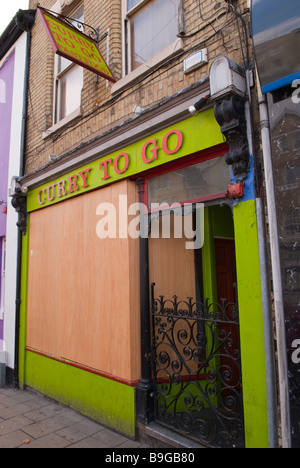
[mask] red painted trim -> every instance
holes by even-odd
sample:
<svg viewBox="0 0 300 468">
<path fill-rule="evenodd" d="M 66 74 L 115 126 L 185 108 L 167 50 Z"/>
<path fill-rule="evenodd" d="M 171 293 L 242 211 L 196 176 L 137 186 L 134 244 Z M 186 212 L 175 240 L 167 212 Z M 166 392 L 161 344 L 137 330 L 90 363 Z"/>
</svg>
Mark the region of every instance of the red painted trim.
<svg viewBox="0 0 300 468">
<path fill-rule="evenodd" d="M 228 143 L 223 143 L 216 146 L 185 156 L 178 159 L 161 165 L 151 169 L 149 169 L 131 177 L 132 179 L 141 178 L 149 179 L 155 177 L 187 167 L 192 165 L 219 157 L 226 154 L 228 151 Z"/>
<path fill-rule="evenodd" d="M 203 162 L 214 159 L 223 155 L 228 151 L 228 147 L 227 143 L 222 143 L 222 144 L 200 151 L 163 165 L 139 174 L 139 178 L 144 178 L 144 189 L 142 197 L 142 203 L 148 207 L 148 180 L 159 176 L 197 164 Z M 216 199 L 225 198 L 227 197 L 227 193 L 220 193 L 197 199 L 181 201 L 180 204 L 199 203 Z"/>
<path fill-rule="evenodd" d="M 192 375 L 186 375 L 180 376 L 180 378 L 179 383 L 184 382 L 190 382 L 190 383 L 198 381 L 202 381 L 207 380 L 207 377 L 203 374 L 194 375 L 196 374 Z M 159 385 L 164 384 L 168 384 L 170 383 L 170 379 L 166 378 L 158 378 L 155 382 Z"/>
<path fill-rule="evenodd" d="M 25 347 L 25 351 L 53 360 L 60 363 L 66 364 L 72 367 L 103 377 L 120 383 L 128 386 L 135 387 L 139 385 L 139 381 L 130 381 L 114 375 L 101 371 L 92 368 L 63 358 L 59 358 L 49 354 L 29 347 Z"/>
<path fill-rule="evenodd" d="M 44 15 L 43 11 L 39 8 L 37 10 L 42 22 L 49 40 L 50 40 L 52 46 L 55 52 L 55 54 L 58 50 L 57 44 L 50 30 Z M 49 16 L 53 16 L 51 15 L 49 14 Z M 55 19 L 57 19 L 56 17 Z"/>
<path fill-rule="evenodd" d="M 190 204 L 203 203 L 206 201 L 214 200 L 224 198 L 228 197 L 227 196 L 227 192 L 221 192 L 223 193 L 215 194 L 197 199 L 188 200 L 180 202 L 176 202 L 177 206 L 178 205 L 184 206 L 186 204 Z M 167 208 L 160 207 L 156 209 L 149 210 L 149 214 L 151 212 L 162 212 L 166 210 L 168 211 L 171 208 L 167 207 Z M 146 206 L 148 205 L 145 202 Z"/>
</svg>

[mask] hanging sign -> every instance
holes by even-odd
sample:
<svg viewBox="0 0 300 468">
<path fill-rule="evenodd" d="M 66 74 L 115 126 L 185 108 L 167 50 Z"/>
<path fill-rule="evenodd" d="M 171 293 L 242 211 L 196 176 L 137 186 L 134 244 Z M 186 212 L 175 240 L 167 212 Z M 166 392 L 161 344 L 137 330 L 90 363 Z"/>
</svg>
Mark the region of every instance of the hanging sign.
<svg viewBox="0 0 300 468">
<path fill-rule="evenodd" d="M 93 72 L 114 83 L 117 82 L 99 51 L 95 42 L 90 38 L 75 28 L 47 12 L 38 8 L 39 13 L 52 45 L 56 53 L 61 56 Z"/>
</svg>

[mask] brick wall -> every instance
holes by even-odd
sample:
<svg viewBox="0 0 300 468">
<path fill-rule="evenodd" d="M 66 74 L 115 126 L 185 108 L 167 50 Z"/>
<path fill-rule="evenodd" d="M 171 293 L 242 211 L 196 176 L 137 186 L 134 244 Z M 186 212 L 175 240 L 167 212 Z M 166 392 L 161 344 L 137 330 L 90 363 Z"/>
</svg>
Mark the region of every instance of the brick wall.
<svg viewBox="0 0 300 468">
<path fill-rule="evenodd" d="M 96 76 L 90 71 L 84 71 L 84 85 L 82 93 L 83 115 L 76 121 L 68 124 L 46 138 L 42 135 L 52 126 L 53 104 L 54 64 L 54 54 L 41 21 L 38 15 L 32 33 L 29 109 L 26 172 L 31 172 L 49 163 L 49 154 L 62 155 L 77 147 L 82 143 L 90 140 L 134 115 L 134 107 L 138 105 L 145 109 L 195 83 L 209 74 L 209 66 L 213 59 L 220 55 L 226 55 L 241 64 L 243 60 L 240 38 L 241 30 L 241 23 L 232 12 L 226 11 L 227 3 L 214 0 L 185 0 L 186 37 L 183 37 L 184 51 L 176 58 L 154 71 L 150 70 L 140 83 L 133 84 L 112 96 L 111 89 L 113 85 L 100 77 L 96 81 Z M 101 43 L 100 50 L 118 80 L 122 77 L 122 33 L 121 0 L 85 0 L 85 22 L 99 28 L 101 34 L 109 29 L 109 57 L 107 57 L 107 38 Z M 192 53 L 205 47 L 209 50 L 209 64 L 202 67 L 186 75 L 183 71 L 183 60 Z M 248 0 L 238 0 L 238 9 L 242 14 L 245 21 L 249 26 L 249 13 L 247 9 Z M 42 6 L 51 9 L 55 0 L 43 0 Z M 68 0 L 60 0 L 62 4 L 66 4 L 66 12 L 75 4 Z M 30 8 L 36 8 L 37 0 L 30 0 Z"/>
</svg>

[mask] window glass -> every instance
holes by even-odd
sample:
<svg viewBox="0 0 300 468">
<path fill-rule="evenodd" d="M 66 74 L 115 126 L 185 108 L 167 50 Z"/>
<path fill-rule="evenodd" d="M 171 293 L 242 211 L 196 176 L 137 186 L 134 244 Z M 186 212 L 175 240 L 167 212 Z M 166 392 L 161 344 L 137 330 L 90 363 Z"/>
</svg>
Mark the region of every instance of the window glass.
<svg viewBox="0 0 300 468">
<path fill-rule="evenodd" d="M 131 67 L 133 71 L 136 68 L 156 55 L 176 40 L 178 31 L 177 21 L 178 13 L 178 0 L 155 0 L 148 2 L 135 13 L 130 19 Z M 128 2 L 128 8 L 131 8 L 140 2 L 136 0 L 132 0 Z"/>
<path fill-rule="evenodd" d="M 128 11 L 129 11 L 139 4 L 139 2 L 140 4 L 142 0 L 128 0 L 128 7 L 127 5 Z"/>
<path fill-rule="evenodd" d="M 83 68 L 64 58 L 57 55 L 56 60 L 56 89 L 55 112 L 55 117 L 54 119 L 55 123 L 66 117 L 80 107 L 81 103 L 81 91 L 83 87 Z M 74 27 L 83 32 L 85 27 L 76 21 L 84 22 L 84 8 L 82 4 L 74 13 L 70 14 Z"/>
<path fill-rule="evenodd" d="M 61 120 L 65 117 L 69 115 L 81 106 L 81 90 L 83 86 L 83 69 L 79 66 L 74 66 L 59 79 L 59 120 Z"/>
<path fill-rule="evenodd" d="M 170 204 L 178 202 L 193 201 L 204 199 L 216 195 L 216 197 L 227 192 L 231 174 L 230 168 L 225 162 L 224 157 L 219 157 L 214 159 L 202 162 L 195 165 L 164 174 L 154 178 L 149 179 L 148 184 L 148 194 L 149 208 L 151 208 L 151 203 L 166 203 Z"/>
<path fill-rule="evenodd" d="M 80 21 L 82 24 L 84 21 L 84 9 L 83 4 L 81 7 L 72 14 L 71 13 L 72 22 L 70 19 L 70 24 L 71 22 L 75 28 L 84 33 L 84 26 L 76 21 Z M 58 73 L 62 72 L 71 65 L 72 65 L 73 62 L 65 58 L 61 57 L 59 57 L 58 62 Z"/>
<path fill-rule="evenodd" d="M 82 4 L 71 16 L 74 21 L 72 21 L 73 25 L 78 29 L 83 32 L 84 32 L 84 28 L 83 25 L 77 23 L 77 21 L 84 22 L 84 7 Z"/>
</svg>

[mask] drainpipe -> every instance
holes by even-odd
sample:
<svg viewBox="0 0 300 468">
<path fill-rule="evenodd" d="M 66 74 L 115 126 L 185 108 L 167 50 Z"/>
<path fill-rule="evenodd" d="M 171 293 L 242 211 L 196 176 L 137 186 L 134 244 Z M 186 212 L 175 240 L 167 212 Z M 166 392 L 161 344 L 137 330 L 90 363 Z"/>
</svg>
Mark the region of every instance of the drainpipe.
<svg viewBox="0 0 300 468">
<path fill-rule="evenodd" d="M 31 47 L 31 27 L 33 26 L 35 17 L 35 10 L 29 10 L 27 11 L 19 10 L 15 20 L 18 27 L 27 33 L 26 42 L 26 51 L 24 79 L 23 104 L 22 117 L 21 142 L 20 153 L 20 160 L 19 177 L 24 176 L 25 163 L 26 141 L 26 134 L 28 114 L 27 115 L 29 80 L 30 55 Z M 16 291 L 16 297 L 15 302 L 16 306 L 15 315 L 16 319 L 15 330 L 15 352 L 14 375 L 14 387 L 19 388 L 19 339 L 20 317 L 21 295 L 21 277 L 22 255 L 22 240 L 23 232 L 20 227 L 22 214 L 19 214 L 18 228 L 17 253 Z"/>
<path fill-rule="evenodd" d="M 281 415 L 282 437 L 282 444 L 283 448 L 291 448 L 291 443 L 289 430 L 290 424 L 289 411 L 288 388 L 287 384 L 288 380 L 287 370 L 288 368 L 287 363 L 285 330 L 284 311 L 281 276 L 281 270 L 279 244 L 274 183 L 271 150 L 271 143 L 268 110 L 266 98 L 262 93 L 259 88 L 259 106 L 262 144 L 265 173 L 266 195 L 269 221 L 270 243 L 274 300 L 278 356 L 279 395 Z"/>
<path fill-rule="evenodd" d="M 267 264 L 266 237 L 264 217 L 264 205 L 261 198 L 256 198 L 256 205 L 257 225 L 259 249 L 261 285 L 262 303 L 263 314 L 264 334 L 265 360 L 266 370 L 267 400 L 268 422 L 269 448 L 278 448 L 278 433 L 277 404 L 275 362 L 274 344 L 273 335 L 273 327 L 271 309 L 269 278 L 268 268 Z"/>
<path fill-rule="evenodd" d="M 137 418 L 138 422 L 145 426 L 154 420 L 154 396 L 153 385 L 150 361 L 151 351 L 151 330 L 150 301 L 149 267 L 148 254 L 149 250 L 148 243 L 148 215 L 141 213 L 140 217 L 141 221 L 141 234 L 139 239 L 140 247 L 140 311 L 141 333 L 141 378 L 138 386 L 136 390 L 136 404 Z M 144 181 L 140 179 L 137 181 L 140 206 L 143 203 Z"/>
</svg>

